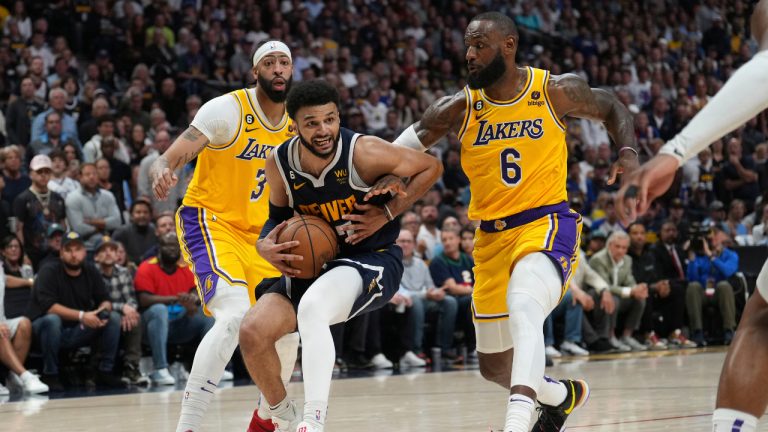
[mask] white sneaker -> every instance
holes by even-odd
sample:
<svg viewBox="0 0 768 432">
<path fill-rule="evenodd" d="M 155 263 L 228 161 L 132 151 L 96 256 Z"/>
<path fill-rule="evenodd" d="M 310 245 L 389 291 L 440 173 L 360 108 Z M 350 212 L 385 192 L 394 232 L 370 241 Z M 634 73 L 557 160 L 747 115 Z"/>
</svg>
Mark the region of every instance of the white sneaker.
<svg viewBox="0 0 768 432">
<path fill-rule="evenodd" d="M 22 387 L 25 392 L 31 394 L 45 393 L 49 391 L 49 387 L 44 383 L 40 380 L 38 376 L 30 372 L 27 372 L 20 377 L 22 382 Z"/>
<path fill-rule="evenodd" d="M 590 353 L 577 344 L 573 342 L 569 341 L 565 341 L 560 345 L 560 349 L 562 352 L 569 353 L 575 356 L 588 356 Z"/>
<path fill-rule="evenodd" d="M 426 361 L 415 354 L 411 351 L 407 351 L 400 359 L 399 363 L 401 367 L 426 367 Z"/>
<path fill-rule="evenodd" d="M 8 396 L 10 393 L 9 389 L 4 386 L 1 383 L 0 386 L 0 396 Z"/>
<path fill-rule="evenodd" d="M 609 340 L 610 345 L 615 349 L 620 352 L 628 352 L 632 351 L 632 348 L 628 345 L 619 340 L 612 336 Z"/>
<path fill-rule="evenodd" d="M 621 341 L 622 343 L 627 345 L 634 351 L 647 351 L 648 347 L 643 344 L 642 344 L 635 339 L 636 338 L 629 336 L 625 336 L 627 337 L 622 337 Z"/>
<path fill-rule="evenodd" d="M 545 354 L 550 357 L 554 358 L 558 358 L 562 357 L 562 353 L 555 348 L 555 347 L 550 345 L 545 347 Z"/>
<path fill-rule="evenodd" d="M 169 372 L 168 368 L 162 368 L 164 369 L 159 369 L 152 372 L 149 377 L 152 383 L 156 385 L 175 385 L 176 381 L 174 377 Z"/>
<path fill-rule="evenodd" d="M 296 432 L 323 432 L 323 428 L 319 428 L 307 422 L 302 421 L 300 424 L 299 422 Z"/>
<path fill-rule="evenodd" d="M 232 372 L 228 370 L 224 370 L 224 371 L 221 377 L 220 381 L 232 381 L 234 378 L 234 376 Z"/>
<path fill-rule="evenodd" d="M 177 381 L 187 381 L 189 377 L 189 373 L 186 369 L 183 363 L 178 361 L 171 364 L 168 369 L 172 376 L 174 376 Z"/>
<path fill-rule="evenodd" d="M 12 393 L 20 392 L 19 393 L 24 391 L 22 379 L 15 373 L 9 370 L 6 380 L 5 384 L 8 390 Z"/>
<path fill-rule="evenodd" d="M 275 432 L 295 432 L 299 423 L 301 420 L 300 414 L 293 400 L 289 401 L 289 409 L 279 417 L 272 413 L 272 421 L 275 427 Z"/>
<path fill-rule="evenodd" d="M 375 369 L 389 369 L 393 368 L 393 363 L 385 357 L 382 353 L 378 353 L 371 359 L 371 363 L 374 365 Z"/>
</svg>

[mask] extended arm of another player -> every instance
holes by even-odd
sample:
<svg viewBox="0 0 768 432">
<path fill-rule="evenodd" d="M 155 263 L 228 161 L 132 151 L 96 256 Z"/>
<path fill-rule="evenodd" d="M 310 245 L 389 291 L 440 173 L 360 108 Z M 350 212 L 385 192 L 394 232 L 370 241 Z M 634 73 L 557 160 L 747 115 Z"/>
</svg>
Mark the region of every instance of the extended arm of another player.
<svg viewBox="0 0 768 432">
<path fill-rule="evenodd" d="M 155 160 L 149 170 L 153 191 L 157 199 L 166 199 L 169 190 L 177 183 L 178 179 L 174 173 L 178 169 L 194 159 L 209 143 L 209 139 L 203 133 L 193 126 L 189 126 L 185 132 L 181 134 L 165 152 Z"/>
<path fill-rule="evenodd" d="M 458 130 L 466 107 L 466 98 L 464 92 L 462 91 L 452 96 L 445 96 L 431 104 L 424 113 L 421 120 L 415 123 L 405 130 L 392 144 L 408 147 L 418 151 L 423 151 L 429 148 L 449 132 Z"/>
<path fill-rule="evenodd" d="M 768 49 L 759 53 L 735 72 L 722 88 L 688 124 L 680 133 L 661 148 L 660 153 L 675 157 L 681 165 L 687 160 L 692 158 L 722 136 L 740 126 L 753 117 L 768 108 Z"/>
</svg>

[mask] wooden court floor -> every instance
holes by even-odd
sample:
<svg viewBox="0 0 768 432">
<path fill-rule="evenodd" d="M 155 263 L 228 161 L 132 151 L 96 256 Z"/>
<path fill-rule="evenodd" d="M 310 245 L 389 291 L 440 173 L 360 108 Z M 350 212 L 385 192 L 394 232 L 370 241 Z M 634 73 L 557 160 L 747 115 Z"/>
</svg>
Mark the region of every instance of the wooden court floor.
<svg viewBox="0 0 768 432">
<path fill-rule="evenodd" d="M 592 392 L 589 403 L 570 417 L 568 431 L 710 431 L 710 419 L 718 377 L 724 356 L 723 350 L 689 350 L 640 355 L 605 356 L 597 360 L 563 361 L 546 370 L 553 377 L 583 377 L 591 384 Z M 502 429 L 507 392 L 481 379 L 476 370 L 440 373 L 417 373 L 392 376 L 388 373 L 366 378 L 335 380 L 332 387 L 327 432 L 382 431 L 485 431 Z M 113 432 L 174 431 L 180 404 L 181 391 L 50 400 L 43 397 L 0 405 L 0 432 L 60 431 L 108 431 Z M 204 431 L 245 432 L 254 405 L 256 390 L 254 386 L 239 386 L 220 390 L 207 415 Z M 298 400 L 302 398 L 302 383 L 290 383 L 289 394 Z M 757 430 L 768 431 L 768 421 L 763 421 Z"/>
</svg>

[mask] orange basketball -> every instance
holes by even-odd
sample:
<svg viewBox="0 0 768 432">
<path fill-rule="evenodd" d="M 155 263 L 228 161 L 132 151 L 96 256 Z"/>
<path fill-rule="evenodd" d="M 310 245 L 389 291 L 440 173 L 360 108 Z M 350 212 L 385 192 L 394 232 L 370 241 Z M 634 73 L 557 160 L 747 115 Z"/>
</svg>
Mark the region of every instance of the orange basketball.
<svg viewBox="0 0 768 432">
<path fill-rule="evenodd" d="M 278 235 L 277 243 L 282 243 L 290 241 L 299 241 L 299 245 L 284 252 L 286 253 L 304 256 L 302 261 L 291 261 L 286 264 L 301 271 L 298 278 L 307 279 L 317 277 L 325 264 L 336 256 L 338 249 L 337 237 L 334 229 L 323 219 L 317 216 L 299 215 L 288 220 L 286 225 Z"/>
</svg>

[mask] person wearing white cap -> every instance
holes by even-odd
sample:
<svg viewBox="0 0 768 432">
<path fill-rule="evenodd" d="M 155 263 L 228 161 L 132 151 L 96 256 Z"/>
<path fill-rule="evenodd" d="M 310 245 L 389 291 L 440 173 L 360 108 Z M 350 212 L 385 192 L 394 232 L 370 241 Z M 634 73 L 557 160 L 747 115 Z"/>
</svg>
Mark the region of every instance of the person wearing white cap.
<svg viewBox="0 0 768 432">
<path fill-rule="evenodd" d="M 13 212 L 17 220 L 16 231 L 17 237 L 23 241 L 25 250 L 32 261 L 33 265 L 36 269 L 40 261 L 46 254 L 46 241 L 45 234 L 49 226 L 53 224 L 66 225 L 66 210 L 64 198 L 59 194 L 48 189 L 48 184 L 52 174 L 52 160 L 46 155 L 36 155 L 31 159 L 29 175 L 32 183 L 28 189 L 17 196 L 13 203 Z"/>
<path fill-rule="evenodd" d="M 255 301 L 253 288 L 264 278 L 276 276 L 280 273 L 257 254 L 255 245 L 262 227 L 268 216 L 269 189 L 266 183 L 265 162 L 272 150 L 294 135 L 294 127 L 285 110 L 285 100 L 290 87 L 293 68 L 291 52 L 284 42 L 270 40 L 258 47 L 253 56 L 252 73 L 257 82 L 255 87 L 237 90 L 213 99 L 202 105 L 191 124 L 151 166 L 149 172 L 155 199 L 165 200 L 178 180 L 175 171 L 197 157 L 195 172 L 176 216 L 177 230 L 184 256 L 194 271 L 204 311 L 216 318 L 216 323 L 199 344 L 186 387 L 177 432 L 198 431 L 213 394 L 238 343 L 239 327 L 246 312 Z M 287 431 L 299 421 L 297 408 L 291 404 L 275 411 L 276 416 L 272 416 L 265 403 L 253 414 L 249 432 L 275 431 L 271 417 L 279 431 Z M 276 348 L 282 360 L 282 378 L 289 381 L 295 362 L 299 334 L 293 333 L 278 341 Z"/>
</svg>

